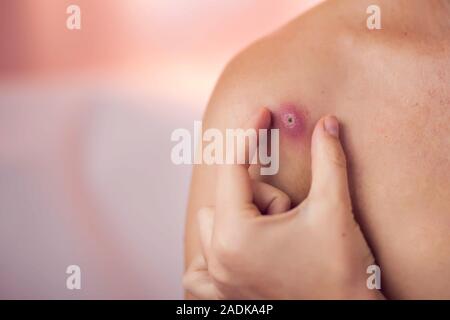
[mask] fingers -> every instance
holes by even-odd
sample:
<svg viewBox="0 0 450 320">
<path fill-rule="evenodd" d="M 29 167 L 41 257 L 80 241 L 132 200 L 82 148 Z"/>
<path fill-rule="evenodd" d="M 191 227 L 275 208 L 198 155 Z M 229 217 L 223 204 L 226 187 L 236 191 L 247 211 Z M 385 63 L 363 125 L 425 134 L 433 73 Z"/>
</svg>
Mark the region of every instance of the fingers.
<svg viewBox="0 0 450 320">
<path fill-rule="evenodd" d="M 276 214 L 283 213 L 289 210 L 291 206 L 291 202 L 289 196 L 280 190 L 268 184 L 258 181 L 252 180 L 252 187 L 254 198 L 254 203 L 262 213 L 268 215 L 272 215 Z"/>
<path fill-rule="evenodd" d="M 211 207 L 204 207 L 199 210 L 197 216 L 199 228 L 201 245 L 203 254 L 206 260 L 208 260 L 211 245 L 213 229 L 214 219 L 214 209 Z"/>
<path fill-rule="evenodd" d="M 217 299 L 217 291 L 213 281 L 208 272 L 207 265 L 205 260 L 202 255 L 200 255 L 193 259 L 191 264 L 187 270 L 183 278 L 183 286 L 186 291 L 198 299 Z"/>
<path fill-rule="evenodd" d="M 312 147 L 311 151 L 312 163 L 312 182 L 309 194 L 307 199 L 318 199 L 322 201 L 327 201 L 336 205 L 343 205 L 348 206 L 350 203 L 350 199 L 348 187 L 346 161 L 346 157 L 339 139 L 339 124 L 337 120 L 334 116 L 327 116 L 318 121 L 314 130 L 312 138 Z"/>
<path fill-rule="evenodd" d="M 222 165 L 218 167 L 218 179 L 216 193 L 217 214 L 220 215 L 224 212 L 230 214 L 239 214 L 245 212 L 250 212 L 253 210 L 245 210 L 253 206 L 253 196 L 251 182 L 248 170 L 248 163 L 243 164 L 232 164 Z M 270 124 L 270 111 L 262 107 L 247 124 L 245 127 L 246 130 L 251 129 L 256 133 L 256 138 L 259 129 L 269 128 Z M 241 148 L 237 152 L 244 152 L 244 155 L 249 155 L 249 143 L 245 143 L 245 148 Z M 226 149 L 227 153 L 235 151 Z"/>
</svg>

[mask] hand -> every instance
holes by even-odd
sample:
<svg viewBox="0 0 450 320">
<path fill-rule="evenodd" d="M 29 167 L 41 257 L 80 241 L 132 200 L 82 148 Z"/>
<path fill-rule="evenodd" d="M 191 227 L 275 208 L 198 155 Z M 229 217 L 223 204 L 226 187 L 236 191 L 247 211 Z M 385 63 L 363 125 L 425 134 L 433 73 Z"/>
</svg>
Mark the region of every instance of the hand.
<svg viewBox="0 0 450 320">
<path fill-rule="evenodd" d="M 312 135 L 312 182 L 308 196 L 301 204 L 290 210 L 290 199 L 281 191 L 269 185 L 251 180 L 246 165 L 223 165 L 219 167 L 216 203 L 215 208 L 203 208 L 197 213 L 203 254 L 193 260 L 184 277 L 184 286 L 188 292 L 200 299 L 358 299 L 383 298 L 379 290 L 369 290 L 366 286 L 367 275 L 366 270 L 369 265 L 374 264 L 374 258 L 353 215 L 347 180 L 346 160 L 339 138 L 339 127 L 336 118 L 329 116 L 318 121 Z M 270 112 L 264 108 L 252 119 L 247 127 L 259 129 L 270 125 Z"/>
</svg>

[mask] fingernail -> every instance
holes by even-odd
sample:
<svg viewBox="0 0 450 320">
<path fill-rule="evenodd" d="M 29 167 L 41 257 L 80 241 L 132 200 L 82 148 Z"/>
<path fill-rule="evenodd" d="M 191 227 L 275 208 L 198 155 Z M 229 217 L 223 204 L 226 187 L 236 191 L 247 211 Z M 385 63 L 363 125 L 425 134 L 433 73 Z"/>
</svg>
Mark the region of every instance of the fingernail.
<svg viewBox="0 0 450 320">
<path fill-rule="evenodd" d="M 337 119 L 333 116 L 327 116 L 324 120 L 324 127 L 327 132 L 331 135 L 337 138 L 339 138 L 339 124 Z"/>
</svg>

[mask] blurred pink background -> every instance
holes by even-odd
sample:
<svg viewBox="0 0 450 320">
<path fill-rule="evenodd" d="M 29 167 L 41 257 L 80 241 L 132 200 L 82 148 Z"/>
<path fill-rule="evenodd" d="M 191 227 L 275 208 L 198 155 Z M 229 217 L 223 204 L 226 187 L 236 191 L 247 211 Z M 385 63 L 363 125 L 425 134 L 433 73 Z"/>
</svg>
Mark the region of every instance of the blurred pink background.
<svg viewBox="0 0 450 320">
<path fill-rule="evenodd" d="M 265 0 L 36 0 L 0 0 L 0 298 L 74 299 L 117 298 L 182 299 L 183 245 L 184 218 L 191 167 L 172 165 L 170 133 L 177 128 L 192 129 L 194 120 L 200 120 L 213 86 L 226 62 L 241 49 L 256 39 L 274 30 L 319 1 Z M 81 266 L 82 290 L 67 290 L 65 269 L 72 264 Z M 66 9 L 71 3 L 81 7 L 81 30 L 68 30 Z"/>
</svg>

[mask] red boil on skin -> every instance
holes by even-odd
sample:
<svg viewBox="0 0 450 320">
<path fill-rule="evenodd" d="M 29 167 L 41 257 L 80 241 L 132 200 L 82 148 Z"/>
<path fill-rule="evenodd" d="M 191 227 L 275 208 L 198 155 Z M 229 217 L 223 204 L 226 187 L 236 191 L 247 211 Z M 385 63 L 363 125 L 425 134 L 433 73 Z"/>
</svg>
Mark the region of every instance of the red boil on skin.
<svg viewBox="0 0 450 320">
<path fill-rule="evenodd" d="M 277 111 L 273 112 L 273 127 L 276 129 L 280 129 L 280 135 L 284 135 L 296 138 L 300 137 L 306 130 L 306 117 L 305 113 L 300 110 L 293 105 L 286 105 L 280 107 Z"/>
</svg>

